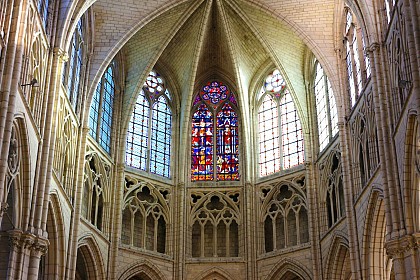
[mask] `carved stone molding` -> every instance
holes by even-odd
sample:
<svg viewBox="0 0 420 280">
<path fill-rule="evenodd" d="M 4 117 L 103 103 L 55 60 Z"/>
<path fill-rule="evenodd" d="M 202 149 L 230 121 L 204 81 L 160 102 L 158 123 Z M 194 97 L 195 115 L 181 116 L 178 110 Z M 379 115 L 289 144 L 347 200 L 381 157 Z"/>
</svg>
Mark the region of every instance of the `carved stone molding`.
<svg viewBox="0 0 420 280">
<path fill-rule="evenodd" d="M 387 254 L 393 258 L 401 257 L 403 255 L 411 251 L 419 248 L 420 246 L 420 237 L 411 235 L 406 235 L 406 236 L 386 242 L 385 247 Z"/>
<path fill-rule="evenodd" d="M 0 216 L 1 218 L 6 211 L 7 213 L 7 210 L 9 206 L 9 204 L 5 202 L 1 202 L 0 205 Z"/>
<path fill-rule="evenodd" d="M 12 231 L 8 231 L 10 244 L 12 248 L 19 249 L 28 249 L 36 254 L 43 255 L 47 252 L 49 244 L 49 240 L 43 237 L 38 237 L 30 233 L 25 233 L 19 230 L 10 230 Z"/>
</svg>

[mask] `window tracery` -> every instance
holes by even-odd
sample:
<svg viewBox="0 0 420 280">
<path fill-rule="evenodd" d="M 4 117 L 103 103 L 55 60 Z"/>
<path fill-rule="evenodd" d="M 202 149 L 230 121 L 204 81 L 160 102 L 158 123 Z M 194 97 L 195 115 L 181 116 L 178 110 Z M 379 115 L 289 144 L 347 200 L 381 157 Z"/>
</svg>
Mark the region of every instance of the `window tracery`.
<svg viewBox="0 0 420 280">
<path fill-rule="evenodd" d="M 334 94 L 330 83 L 328 78 L 319 62 L 315 60 L 315 76 L 314 87 L 316 104 L 317 118 L 318 127 L 319 145 L 319 150 L 321 151 L 330 143 L 333 138 L 338 132 L 338 121 L 336 104 Z"/>
<path fill-rule="evenodd" d="M 362 30 L 361 25 L 359 25 L 358 20 L 349 7 L 346 7 L 345 12 L 345 16 L 344 41 L 344 46 L 346 53 L 346 60 L 348 79 L 348 89 L 351 107 L 353 107 L 361 94 L 363 89 L 366 85 L 371 73 L 369 56 L 366 51 L 365 39 Z"/>
<path fill-rule="evenodd" d="M 286 180 L 267 185 L 260 186 L 260 197 L 262 205 L 261 220 L 262 235 L 264 236 L 264 242 L 262 245 L 261 252 L 266 253 L 280 250 L 309 242 L 308 210 L 307 209 L 305 179 L 302 175 L 290 180 Z"/>
<path fill-rule="evenodd" d="M 192 118 L 191 159 L 191 181 L 211 181 L 215 179 L 218 181 L 234 181 L 240 179 L 239 170 L 239 124 L 235 97 L 223 83 L 216 81 L 212 81 L 207 83 L 196 97 L 193 104 L 194 110 Z"/>
<path fill-rule="evenodd" d="M 83 197 L 82 202 L 82 216 L 86 219 L 93 225 L 107 235 L 109 230 L 107 229 L 109 212 L 109 195 L 110 165 L 103 161 L 96 152 L 89 150 L 86 154 L 85 158 L 84 177 Z"/>
<path fill-rule="evenodd" d="M 130 176 L 126 176 L 124 190 L 123 201 L 122 226 L 121 243 L 125 245 L 165 254 L 169 254 L 168 246 L 167 235 L 170 230 L 169 223 L 169 200 L 170 194 L 168 188 L 152 184 Z"/>
<path fill-rule="evenodd" d="M 49 50 L 49 46 L 47 41 L 47 37 L 43 32 L 41 27 L 38 22 L 37 12 L 31 7 L 28 11 L 27 25 L 30 32 L 26 32 L 23 37 L 24 54 L 23 55 L 22 68 L 20 80 L 21 85 L 29 83 L 35 79 L 37 82 L 37 86 L 31 86 L 21 87 L 22 90 L 33 117 L 38 127 L 41 127 L 43 110 L 43 99 L 45 95 L 46 85 L 47 69 Z"/>
<path fill-rule="evenodd" d="M 353 173 L 355 180 L 355 187 L 356 193 L 361 191 L 361 190 L 368 182 L 375 172 L 379 164 L 378 142 L 375 111 L 373 105 L 373 94 L 370 87 L 362 97 L 360 101 L 354 110 L 354 114 L 350 118 L 349 123 L 351 130 L 352 156 Z"/>
<path fill-rule="evenodd" d="M 326 212 L 326 220 L 325 225 L 329 228 L 339 221 L 345 214 L 345 208 L 343 184 L 343 180 L 341 160 L 341 153 L 338 146 L 333 149 L 325 159 L 319 164 L 320 174 L 320 192 L 323 197 L 324 205 Z"/>
<path fill-rule="evenodd" d="M 78 135 L 78 125 L 71 113 L 71 110 L 68 106 L 64 96 L 60 96 L 58 108 L 57 125 L 53 167 L 59 181 L 61 181 L 62 186 L 70 200 L 73 201 L 74 169 L 76 158 L 76 150 Z"/>
<path fill-rule="evenodd" d="M 388 57 L 390 77 L 390 82 L 392 90 L 391 98 L 393 119 L 394 124 L 398 123 L 399 118 L 412 86 L 412 81 L 406 36 L 406 28 L 402 13 L 398 7 L 394 7 L 395 10 L 392 22 L 390 22 L 389 27 L 391 31 L 386 39 L 386 46 Z"/>
<path fill-rule="evenodd" d="M 274 70 L 266 79 L 258 97 L 258 127 L 259 149 L 259 162 L 260 176 L 265 176 L 303 163 L 304 159 L 304 146 L 302 129 L 298 114 L 292 98 L 285 81 L 279 70 Z"/>
<path fill-rule="evenodd" d="M 240 205 L 241 196 L 239 192 L 235 191 L 225 193 L 217 192 L 192 192 L 190 195 L 190 223 L 191 245 L 191 256 L 195 258 L 232 257 L 238 257 L 240 248 L 239 244 L 240 240 L 240 228 L 241 224 Z"/>
<path fill-rule="evenodd" d="M 111 138 L 112 126 L 113 112 L 115 93 L 115 62 L 113 61 L 108 67 L 97 86 L 97 87 L 93 96 L 92 103 L 90 109 L 89 118 L 90 134 L 108 154 L 111 152 Z"/>
<path fill-rule="evenodd" d="M 164 80 L 156 71 L 152 70 L 149 74 L 138 96 L 134 110 L 129 123 L 126 141 L 126 165 L 168 178 L 171 176 L 170 169 L 172 122 L 171 96 L 165 84 Z"/>
</svg>

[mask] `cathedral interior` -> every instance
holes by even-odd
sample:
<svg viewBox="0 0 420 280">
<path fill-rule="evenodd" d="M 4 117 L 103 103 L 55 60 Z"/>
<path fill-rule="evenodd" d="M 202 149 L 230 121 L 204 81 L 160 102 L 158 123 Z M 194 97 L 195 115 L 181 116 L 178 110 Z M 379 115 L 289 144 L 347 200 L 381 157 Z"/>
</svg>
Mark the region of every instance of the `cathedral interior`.
<svg viewBox="0 0 420 280">
<path fill-rule="evenodd" d="M 49 279 L 188 280 L 255 280 L 363 279 L 384 280 L 420 279 L 420 2 L 416 0 L 153 0 L 0 0 L 0 279 L 33 280 Z"/>
</svg>

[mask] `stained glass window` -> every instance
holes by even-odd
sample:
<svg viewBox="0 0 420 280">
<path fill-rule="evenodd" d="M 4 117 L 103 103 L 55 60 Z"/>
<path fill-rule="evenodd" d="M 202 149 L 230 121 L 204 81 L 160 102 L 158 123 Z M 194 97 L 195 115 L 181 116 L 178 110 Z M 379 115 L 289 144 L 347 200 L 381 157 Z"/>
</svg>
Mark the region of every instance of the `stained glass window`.
<svg viewBox="0 0 420 280">
<path fill-rule="evenodd" d="M 82 16 L 78 23 L 75 31 L 72 38 L 69 54 L 69 60 L 64 64 L 63 71 L 62 84 L 66 87 L 69 100 L 75 110 L 78 104 L 79 92 L 80 84 L 82 72 L 82 65 L 84 53 L 84 24 L 84 16 Z"/>
<path fill-rule="evenodd" d="M 318 125 L 318 135 L 320 151 L 322 151 L 328 144 L 337 133 L 338 131 L 338 125 L 337 112 L 335 100 L 331 85 L 322 67 L 318 61 L 315 61 L 315 75 L 314 88 L 316 104 L 317 119 Z"/>
<path fill-rule="evenodd" d="M 44 28 L 45 29 L 47 28 L 49 11 L 49 7 L 52 3 L 51 4 L 52 0 L 38 0 L 37 6 L 39 14 L 41 18 Z"/>
<path fill-rule="evenodd" d="M 300 121 L 290 93 L 286 83 L 279 70 L 276 70 L 268 75 L 258 95 L 258 102 L 259 106 L 258 113 L 258 132 L 259 154 L 259 162 L 260 176 L 265 176 L 303 163 L 304 159 L 304 150 L 302 130 Z"/>
<path fill-rule="evenodd" d="M 112 128 L 113 108 L 115 91 L 114 68 L 114 63 L 111 63 L 102 77 L 98 85 L 94 94 L 90 110 L 89 118 L 90 134 L 100 145 L 106 152 L 110 153 L 111 147 L 111 134 Z"/>
<path fill-rule="evenodd" d="M 169 92 L 165 85 L 164 79 L 153 69 L 149 74 L 138 96 L 130 121 L 127 133 L 126 144 L 126 164 L 132 167 L 165 177 L 170 177 L 171 132 L 172 126 L 172 112 L 170 106 L 171 97 Z"/>
<path fill-rule="evenodd" d="M 350 8 L 346 7 L 346 24 L 344 32 L 344 46 L 346 50 L 346 61 L 349 85 L 348 83 L 348 89 L 351 106 L 354 106 L 369 78 L 371 73 L 370 66 L 370 61 L 366 49 L 365 41 L 362 32 L 362 30 Z"/>
<path fill-rule="evenodd" d="M 239 135 L 238 116 L 235 108 L 237 103 L 235 97 L 223 83 L 217 81 L 213 81 L 206 84 L 194 100 L 193 104 L 195 108 L 192 118 L 191 157 L 191 181 L 232 181 L 239 180 Z M 216 132 L 216 137 L 213 136 Z"/>
</svg>

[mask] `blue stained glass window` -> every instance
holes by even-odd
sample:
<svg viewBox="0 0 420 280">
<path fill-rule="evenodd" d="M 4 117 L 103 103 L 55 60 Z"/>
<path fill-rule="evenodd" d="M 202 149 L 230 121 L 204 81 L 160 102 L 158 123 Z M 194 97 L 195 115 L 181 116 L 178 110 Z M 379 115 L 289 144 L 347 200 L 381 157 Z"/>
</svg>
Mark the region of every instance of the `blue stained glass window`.
<svg viewBox="0 0 420 280">
<path fill-rule="evenodd" d="M 90 132 L 91 136 L 99 143 L 104 150 L 110 153 L 111 149 L 111 137 L 112 127 L 113 109 L 115 90 L 113 67 L 113 63 L 108 67 L 106 71 L 98 85 L 94 94 L 90 110 L 89 118 Z"/>
<path fill-rule="evenodd" d="M 287 88 L 287 85 L 279 70 L 275 70 L 269 74 L 264 82 L 262 89 L 258 93 L 258 102 L 259 106 L 258 113 L 259 162 L 260 176 L 265 176 L 303 163 L 304 157 L 303 135 L 299 118 L 290 93 Z"/>
<path fill-rule="evenodd" d="M 171 111 L 167 103 L 166 99 L 161 95 L 158 100 L 153 104 L 152 123 L 151 153 L 150 166 L 150 172 L 163 176 L 168 177 L 170 176 L 169 169 L 170 164 L 169 159 L 170 159 L 171 121 Z"/>
<path fill-rule="evenodd" d="M 81 73 L 84 50 L 84 45 L 83 47 L 84 40 L 83 36 L 84 22 L 84 16 L 79 21 L 76 29 L 73 35 L 70 53 L 69 61 L 64 64 L 63 73 L 63 84 L 66 85 L 67 83 L 67 94 L 70 102 L 75 109 L 78 104 L 79 93 L 80 83 L 82 72 Z"/>
<path fill-rule="evenodd" d="M 142 170 L 146 170 L 148 140 L 149 114 L 150 109 L 149 104 L 142 90 L 138 96 L 137 100 L 129 125 L 127 135 L 126 163 L 131 166 Z"/>
<path fill-rule="evenodd" d="M 239 138 L 238 117 L 234 107 L 237 103 L 235 97 L 230 92 L 227 87 L 220 82 L 213 81 L 206 84 L 194 100 L 193 104 L 196 108 L 193 114 L 192 119 L 191 156 L 191 181 L 210 181 L 214 180 L 223 181 L 231 181 L 240 179 L 239 172 Z M 216 141 L 214 138 L 214 133 L 216 133 Z M 216 132 L 213 130 L 216 126 Z"/>
<path fill-rule="evenodd" d="M 89 121 L 90 133 L 92 137 L 96 139 L 97 133 L 98 122 L 99 114 L 99 107 L 101 96 L 101 83 L 100 81 L 95 91 L 92 101 L 91 108 L 90 107 Z"/>
<path fill-rule="evenodd" d="M 49 0 L 38 0 L 37 8 L 41 18 L 44 28 L 45 29 L 47 28 L 48 18 L 49 13 L 48 8 L 49 10 L 49 5 L 52 4 Z"/>
<path fill-rule="evenodd" d="M 172 112 L 170 106 L 170 93 L 166 88 L 164 80 L 157 72 L 153 70 L 149 74 L 138 97 L 128 128 L 126 142 L 126 164 L 133 167 L 165 177 L 170 178 L 171 133 L 172 129 Z"/>
</svg>

